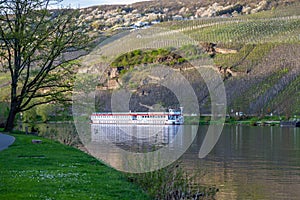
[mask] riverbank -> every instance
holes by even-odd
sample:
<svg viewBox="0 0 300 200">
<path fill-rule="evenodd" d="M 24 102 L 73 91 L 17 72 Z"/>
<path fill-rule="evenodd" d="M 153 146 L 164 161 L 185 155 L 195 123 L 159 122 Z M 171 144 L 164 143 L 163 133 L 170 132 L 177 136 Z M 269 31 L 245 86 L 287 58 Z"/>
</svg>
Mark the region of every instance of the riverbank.
<svg viewBox="0 0 300 200">
<path fill-rule="evenodd" d="M 102 199 L 106 200 L 121 199 L 136 200 L 145 199 L 151 199 L 138 186 L 128 181 L 125 175 L 110 168 L 103 164 L 99 161 L 75 148 L 60 144 L 51 140 L 34 136 L 18 134 L 12 134 L 16 139 L 15 143 L 8 149 L 4 150 L 0 153 L 0 199 L 12 200 L 23 199 L 81 199 Z M 33 143 L 32 140 L 41 140 L 41 143 Z"/>
<path fill-rule="evenodd" d="M 237 125 L 256 126 L 280 126 L 280 122 L 282 121 L 288 121 L 289 119 L 287 120 L 286 117 L 280 116 L 266 116 L 262 117 L 254 116 L 241 116 L 239 117 L 226 117 L 225 122 L 226 125 Z M 222 123 L 224 122 L 215 121 L 211 120 L 211 117 L 207 116 L 203 116 L 199 117 L 185 117 L 185 124 L 193 124 L 206 125 L 213 124 Z"/>
</svg>

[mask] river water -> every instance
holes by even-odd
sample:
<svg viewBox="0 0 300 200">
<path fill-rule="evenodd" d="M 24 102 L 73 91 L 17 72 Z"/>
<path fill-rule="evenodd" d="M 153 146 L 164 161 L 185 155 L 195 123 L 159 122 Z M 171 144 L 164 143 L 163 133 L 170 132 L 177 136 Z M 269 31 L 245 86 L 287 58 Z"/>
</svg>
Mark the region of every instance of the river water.
<svg viewBox="0 0 300 200">
<path fill-rule="evenodd" d="M 179 159 L 188 171 L 202 170 L 201 177 L 199 174 L 199 180 L 201 184 L 209 186 L 213 185 L 220 189 L 216 197 L 217 200 L 240 199 L 283 199 L 290 200 L 295 199 L 300 199 L 300 128 L 261 127 L 241 126 L 225 126 L 221 135 L 217 143 L 209 154 L 203 159 L 198 159 L 198 154 L 207 130 L 208 126 L 200 126 L 195 135 L 189 132 L 195 128 L 184 128 L 180 129 L 182 136 L 169 147 L 173 149 L 175 145 L 189 144 L 189 148 L 185 152 Z M 113 136 L 111 127 L 105 127 L 106 135 L 99 135 L 101 129 L 89 125 L 92 131 L 91 141 L 96 142 L 103 138 L 116 141 L 114 142 L 125 150 L 130 146 L 140 146 L 135 143 L 144 145 L 148 143 L 154 143 L 161 146 L 165 145 L 171 141 L 177 135 L 171 127 L 164 127 L 161 136 L 150 137 L 147 140 L 147 133 L 138 127 L 127 127 L 126 132 L 134 132 L 125 137 L 123 132 L 119 135 L 117 129 L 113 129 Z M 108 156 L 111 162 L 116 163 L 123 163 L 122 158 L 119 151 L 106 151 L 106 148 L 99 151 Z M 53 125 L 47 125 L 47 130 L 51 129 Z M 141 132 L 143 132 L 141 139 L 138 139 Z M 192 138 L 195 138 L 193 142 L 189 143 Z M 149 126 L 145 130 L 149 131 Z M 188 142 L 183 140 L 189 140 Z"/>
<path fill-rule="evenodd" d="M 300 128 L 261 127 L 235 126 L 225 126 L 222 134 L 217 144 L 207 157 L 203 159 L 197 159 L 198 152 L 202 142 L 202 139 L 205 133 L 205 127 L 201 127 L 196 139 L 189 149 L 182 157 L 183 163 L 190 169 L 200 167 L 205 171 L 205 175 L 201 179 L 201 183 L 209 185 L 215 185 L 221 190 L 217 194 L 217 199 L 221 200 L 230 199 L 290 199 L 300 199 Z"/>
</svg>

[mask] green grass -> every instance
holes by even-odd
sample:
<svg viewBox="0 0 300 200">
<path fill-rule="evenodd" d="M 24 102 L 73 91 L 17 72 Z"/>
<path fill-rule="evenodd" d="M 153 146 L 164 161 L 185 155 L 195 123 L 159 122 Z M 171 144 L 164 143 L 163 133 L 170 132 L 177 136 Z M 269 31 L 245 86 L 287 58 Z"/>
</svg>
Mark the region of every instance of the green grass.
<svg viewBox="0 0 300 200">
<path fill-rule="evenodd" d="M 125 73 L 136 66 L 143 64 L 149 64 L 158 62 L 159 59 L 162 59 L 166 61 L 162 62 L 167 65 L 173 66 L 173 65 L 182 63 L 186 61 L 185 59 L 178 57 L 168 49 L 164 49 L 160 48 L 161 49 L 153 50 L 144 50 L 146 51 L 139 50 L 135 50 L 131 52 L 126 53 L 116 58 L 111 64 L 112 67 L 123 67 L 125 68 L 121 71 L 121 75 Z M 170 61 L 167 60 L 168 56 L 173 56 L 172 60 Z"/>
<path fill-rule="evenodd" d="M 99 199 L 105 200 L 120 199 L 149 199 L 149 197 L 137 186 L 127 181 L 125 175 L 106 166 L 94 158 L 78 150 L 47 139 L 24 135 L 14 134 L 16 141 L 10 148 L 0 152 L 0 199 L 10 200 L 23 199 Z M 32 144 L 31 139 L 41 139 L 43 144 Z"/>
</svg>

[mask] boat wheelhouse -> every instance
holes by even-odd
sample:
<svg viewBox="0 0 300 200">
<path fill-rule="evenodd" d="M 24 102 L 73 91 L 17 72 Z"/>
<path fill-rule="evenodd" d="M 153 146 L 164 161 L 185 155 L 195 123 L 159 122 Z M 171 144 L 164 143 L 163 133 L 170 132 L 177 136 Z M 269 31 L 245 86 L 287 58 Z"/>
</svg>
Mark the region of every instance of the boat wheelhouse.
<svg viewBox="0 0 300 200">
<path fill-rule="evenodd" d="M 184 119 L 182 111 L 182 108 L 178 109 L 169 109 L 168 112 L 127 112 L 129 113 L 123 112 L 105 112 L 93 113 L 91 116 L 91 122 L 95 124 L 159 124 L 176 125 L 180 125 L 184 123 Z"/>
</svg>

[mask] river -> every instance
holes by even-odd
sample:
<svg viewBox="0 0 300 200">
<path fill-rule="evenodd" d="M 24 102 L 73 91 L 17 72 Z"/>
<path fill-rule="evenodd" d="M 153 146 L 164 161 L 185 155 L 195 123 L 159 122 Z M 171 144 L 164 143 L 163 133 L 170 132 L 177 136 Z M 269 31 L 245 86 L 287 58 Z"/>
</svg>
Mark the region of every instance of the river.
<svg viewBox="0 0 300 200">
<path fill-rule="evenodd" d="M 280 200 L 287 199 L 300 199 L 300 128 L 261 127 L 239 126 L 225 126 L 221 136 L 217 144 L 207 157 L 203 159 L 197 159 L 198 153 L 205 131 L 205 127 L 200 128 L 196 139 L 182 158 L 184 164 L 191 169 L 199 167 L 205 171 L 205 175 L 201 179 L 203 184 L 210 185 L 216 185 L 220 190 L 217 194 L 216 199 L 222 200 L 233 199 L 276 199 Z"/>
<path fill-rule="evenodd" d="M 182 140 L 196 138 L 180 158 L 185 168 L 189 171 L 202 170 L 202 175 L 198 177 L 201 184 L 210 186 L 213 185 L 220 189 L 216 196 L 216 200 L 241 199 L 276 199 L 285 200 L 300 199 L 300 128 L 261 127 L 241 126 L 234 126 L 226 125 L 217 143 L 211 152 L 203 159 L 198 159 L 198 154 L 208 127 L 209 126 L 200 126 L 195 136 L 183 137 Z M 135 142 L 141 142 L 136 140 L 139 129 L 133 128 L 135 131 L 134 139 L 118 137 L 119 145 L 127 146 Z M 104 152 L 112 159 L 114 163 L 122 163 L 122 159 L 117 151 Z M 174 132 L 168 128 L 164 137 L 161 137 L 160 145 L 166 143 L 166 136 L 168 141 L 174 137 Z M 184 135 L 190 135 L 189 128 L 182 129 Z M 178 141 L 170 147 L 185 143 L 184 141 Z M 52 130 L 54 125 L 49 124 L 45 130 Z M 147 135 L 143 134 L 143 146 Z M 157 137 L 150 140 L 155 140 L 157 145 Z M 44 128 L 40 124 L 40 130 Z M 148 132 L 150 127 L 147 127 Z M 105 136 L 106 138 L 111 136 Z"/>
</svg>

